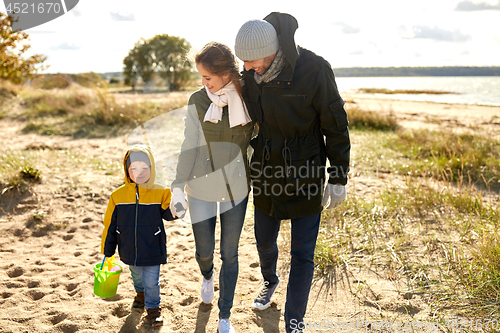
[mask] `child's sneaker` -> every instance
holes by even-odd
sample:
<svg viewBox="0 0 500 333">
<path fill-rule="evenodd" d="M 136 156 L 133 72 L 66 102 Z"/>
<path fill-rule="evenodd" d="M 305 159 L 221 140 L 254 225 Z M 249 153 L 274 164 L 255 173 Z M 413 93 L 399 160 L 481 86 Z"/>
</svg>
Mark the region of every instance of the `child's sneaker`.
<svg viewBox="0 0 500 333">
<path fill-rule="evenodd" d="M 271 303 L 271 299 L 273 295 L 280 283 L 279 279 L 278 282 L 271 285 L 268 281 L 264 281 L 260 290 L 257 296 L 252 304 L 252 308 L 255 309 L 259 310 L 263 310 L 267 309 L 270 305 Z"/>
<path fill-rule="evenodd" d="M 218 326 L 218 332 L 221 333 L 235 333 L 235 331 L 229 320 L 230 319 L 219 319 Z"/>
<path fill-rule="evenodd" d="M 163 326 L 163 317 L 162 319 L 160 308 L 158 307 L 159 308 L 147 309 L 147 316 L 150 323 L 153 327 L 156 327 Z"/>
<path fill-rule="evenodd" d="M 213 301 L 214 297 L 214 276 L 215 275 L 213 272 L 211 279 L 206 281 L 204 277 L 201 289 L 201 298 L 203 302 L 204 303 L 209 304 Z"/>
<path fill-rule="evenodd" d="M 134 299 L 132 306 L 133 309 L 143 310 L 145 306 L 145 299 L 144 292 L 138 292 L 137 290 L 137 294 Z"/>
</svg>

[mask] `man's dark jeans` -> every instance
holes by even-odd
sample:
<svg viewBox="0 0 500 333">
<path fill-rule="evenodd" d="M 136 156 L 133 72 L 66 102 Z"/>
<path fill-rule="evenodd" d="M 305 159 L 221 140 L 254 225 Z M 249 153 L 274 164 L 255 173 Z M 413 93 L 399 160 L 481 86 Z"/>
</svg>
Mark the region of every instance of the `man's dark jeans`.
<svg viewBox="0 0 500 333">
<path fill-rule="evenodd" d="M 298 324 L 302 322 L 305 314 L 310 290 L 314 273 L 314 252 L 319 229 L 321 213 L 310 216 L 291 220 L 291 264 L 288 283 L 284 317 L 286 325 L 286 332 L 292 332 L 291 321 Z M 264 280 L 272 284 L 278 282 L 277 267 L 278 251 L 277 240 L 281 222 L 270 216 L 255 208 L 255 235 L 257 243 L 257 248 L 260 259 L 261 270 Z"/>
</svg>

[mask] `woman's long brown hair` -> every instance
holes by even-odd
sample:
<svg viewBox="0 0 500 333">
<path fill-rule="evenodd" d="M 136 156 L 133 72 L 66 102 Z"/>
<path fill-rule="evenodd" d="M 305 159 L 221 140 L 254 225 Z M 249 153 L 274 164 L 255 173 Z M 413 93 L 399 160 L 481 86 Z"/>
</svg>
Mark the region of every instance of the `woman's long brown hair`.
<svg viewBox="0 0 500 333">
<path fill-rule="evenodd" d="M 240 84 L 240 75 L 237 61 L 229 47 L 224 44 L 216 42 L 210 42 L 203 47 L 195 56 L 195 64 L 202 64 L 204 68 L 214 75 L 218 76 L 229 75 L 230 82 L 233 82 L 239 95 L 242 96 L 242 88 Z"/>
</svg>

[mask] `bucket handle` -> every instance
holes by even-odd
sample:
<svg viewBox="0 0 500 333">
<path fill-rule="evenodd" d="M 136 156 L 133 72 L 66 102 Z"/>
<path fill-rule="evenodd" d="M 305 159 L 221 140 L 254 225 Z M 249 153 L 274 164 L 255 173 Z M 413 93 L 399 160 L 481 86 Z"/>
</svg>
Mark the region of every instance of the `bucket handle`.
<svg viewBox="0 0 500 333">
<path fill-rule="evenodd" d="M 112 268 L 114 264 L 114 255 L 106 259 L 106 256 L 104 256 L 103 261 L 102 261 L 100 270 L 102 271 L 103 269 L 104 264 L 107 262 L 108 264 L 108 270 L 109 272 Z"/>
</svg>

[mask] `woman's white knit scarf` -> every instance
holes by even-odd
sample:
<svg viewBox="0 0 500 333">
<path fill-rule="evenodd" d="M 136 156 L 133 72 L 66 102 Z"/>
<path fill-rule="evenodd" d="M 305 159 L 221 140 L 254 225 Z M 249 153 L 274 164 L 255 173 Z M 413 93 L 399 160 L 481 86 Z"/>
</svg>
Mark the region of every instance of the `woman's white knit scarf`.
<svg viewBox="0 0 500 333">
<path fill-rule="evenodd" d="M 213 123 L 217 123 L 222 120 L 223 107 L 228 105 L 229 121 L 231 128 L 240 125 L 244 125 L 252 121 L 248 113 L 246 106 L 238 93 L 234 84 L 231 82 L 213 94 L 206 87 L 206 91 L 208 96 L 212 102 L 207 110 L 204 121 L 209 121 Z"/>
<path fill-rule="evenodd" d="M 285 66 L 285 57 L 280 47 L 273 62 L 267 71 L 262 75 L 257 74 L 257 72 L 254 73 L 254 78 L 257 84 L 259 84 L 262 82 L 269 82 L 276 78 L 280 73 L 281 71 Z"/>
</svg>

